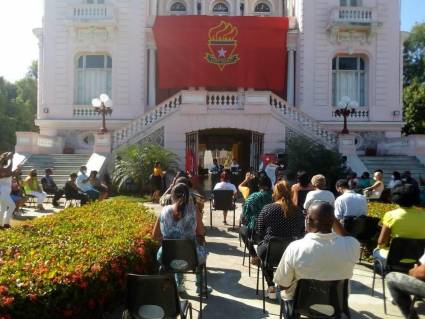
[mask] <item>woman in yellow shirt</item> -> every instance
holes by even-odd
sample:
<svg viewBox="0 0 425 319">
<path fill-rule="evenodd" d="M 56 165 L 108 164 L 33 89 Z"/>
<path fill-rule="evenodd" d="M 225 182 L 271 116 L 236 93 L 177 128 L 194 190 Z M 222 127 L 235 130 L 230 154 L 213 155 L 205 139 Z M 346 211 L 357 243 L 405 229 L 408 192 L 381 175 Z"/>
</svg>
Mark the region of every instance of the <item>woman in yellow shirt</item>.
<svg viewBox="0 0 425 319">
<path fill-rule="evenodd" d="M 153 173 L 151 176 L 152 190 L 152 202 L 157 203 L 159 203 L 159 199 L 160 199 L 163 186 L 162 179 L 163 181 L 163 174 L 160 162 L 155 162 L 154 166 Z"/>
<path fill-rule="evenodd" d="M 416 199 L 415 194 L 415 190 L 413 186 L 408 184 L 407 184 L 393 188 L 391 193 L 392 201 L 400 206 L 399 208 L 392 211 L 387 212 L 384 216 L 382 221 L 383 225 L 378 241 L 378 247 L 373 254 L 374 258 L 378 259 L 385 264 L 388 255 L 389 247 L 392 238 L 398 237 L 416 239 L 425 239 L 425 210 L 413 207 Z"/>
<path fill-rule="evenodd" d="M 37 177 L 37 173 L 36 169 L 32 169 L 29 174 L 25 179 L 23 183 L 23 187 L 26 195 L 31 196 L 33 196 L 37 198 L 37 208 L 40 210 L 44 210 L 43 203 L 43 202 L 47 196 L 48 195 L 44 192 L 43 192 L 38 181 Z"/>
</svg>

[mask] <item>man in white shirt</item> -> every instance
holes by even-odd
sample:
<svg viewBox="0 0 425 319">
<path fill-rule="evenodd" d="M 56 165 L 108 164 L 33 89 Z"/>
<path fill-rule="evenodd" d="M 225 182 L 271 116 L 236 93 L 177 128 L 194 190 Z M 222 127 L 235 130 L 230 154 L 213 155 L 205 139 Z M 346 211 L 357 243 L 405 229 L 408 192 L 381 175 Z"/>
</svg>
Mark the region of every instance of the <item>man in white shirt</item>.
<svg viewBox="0 0 425 319">
<path fill-rule="evenodd" d="M 410 312 L 412 300 L 411 295 L 421 298 L 425 298 L 425 253 L 419 261 L 421 265 L 415 265 L 409 272 L 409 274 L 394 272 L 389 273 L 385 278 L 386 281 L 391 294 L 395 302 L 398 306 L 403 314 L 404 318 L 419 319 L 418 314 L 413 310 L 411 315 Z"/>
<path fill-rule="evenodd" d="M 293 242 L 288 246 L 284 253 L 274 276 L 274 282 L 280 286 L 284 291 L 283 299 L 292 300 L 294 296 L 297 281 L 301 279 L 312 279 L 325 281 L 350 279 L 353 274 L 354 265 L 358 261 L 360 253 L 360 244 L 354 237 L 344 237 L 345 231 L 334 215 L 334 209 L 328 202 L 315 202 L 310 205 L 306 218 L 306 231 L 308 232 L 304 238 Z"/>
<path fill-rule="evenodd" d="M 311 183 L 315 190 L 308 192 L 304 204 L 304 209 L 308 210 L 308 208 L 313 202 L 318 201 L 322 201 L 327 202 L 333 206 L 335 201 L 335 197 L 333 193 L 329 191 L 324 189 L 326 186 L 326 180 L 325 176 L 321 175 L 316 175 L 311 178 Z"/>
<path fill-rule="evenodd" d="M 237 191 L 236 186 L 229 182 L 230 180 L 230 174 L 227 172 L 229 171 L 223 171 L 220 176 L 221 182 L 217 183 L 214 188 L 214 190 L 229 190 L 233 191 L 234 197 L 237 193 Z M 223 222 L 226 226 L 227 224 L 227 217 L 228 211 L 223 211 Z"/>
<path fill-rule="evenodd" d="M 78 188 L 79 189 L 88 196 L 91 200 L 95 200 L 99 198 L 100 193 L 96 190 L 95 190 L 93 186 L 90 182 L 89 176 L 87 174 L 87 167 L 85 166 L 81 166 L 76 180 L 76 184 Z"/>
<path fill-rule="evenodd" d="M 355 217 L 367 215 L 368 206 L 367 205 L 367 200 L 365 196 L 356 193 L 352 190 L 349 189 L 349 185 L 348 180 L 342 179 L 337 181 L 336 186 L 335 185 L 337 191 L 342 194 L 335 201 L 335 215 L 338 220 L 342 220 L 346 217 Z"/>
</svg>

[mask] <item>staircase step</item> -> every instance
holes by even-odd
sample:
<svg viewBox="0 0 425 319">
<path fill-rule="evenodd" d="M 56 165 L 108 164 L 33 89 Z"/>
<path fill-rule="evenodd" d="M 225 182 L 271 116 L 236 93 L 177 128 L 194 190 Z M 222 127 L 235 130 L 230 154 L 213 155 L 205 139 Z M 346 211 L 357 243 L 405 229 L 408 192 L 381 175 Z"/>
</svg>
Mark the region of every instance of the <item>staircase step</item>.
<svg viewBox="0 0 425 319">
<path fill-rule="evenodd" d="M 370 173 L 378 169 L 384 170 L 384 182 L 386 183 L 391 179 L 392 172 L 397 171 L 401 173 L 401 174 L 405 171 L 410 171 L 412 176 L 416 179 L 420 177 L 425 177 L 425 167 L 416 157 L 408 156 L 375 156 L 377 157 L 360 156 L 360 159 L 366 167 Z"/>
</svg>

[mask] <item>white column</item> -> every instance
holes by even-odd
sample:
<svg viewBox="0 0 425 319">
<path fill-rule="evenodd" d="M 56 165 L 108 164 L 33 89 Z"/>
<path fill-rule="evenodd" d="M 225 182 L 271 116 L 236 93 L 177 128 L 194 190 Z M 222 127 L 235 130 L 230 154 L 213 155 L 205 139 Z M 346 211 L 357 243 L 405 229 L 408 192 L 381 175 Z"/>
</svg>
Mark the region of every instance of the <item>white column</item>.
<svg viewBox="0 0 425 319">
<path fill-rule="evenodd" d="M 151 0 L 149 1 L 150 5 L 150 15 L 152 16 L 156 16 L 157 14 L 157 0 Z"/>
<path fill-rule="evenodd" d="M 294 92 L 295 72 L 295 49 L 291 48 L 288 48 L 288 54 L 287 75 L 287 101 L 290 106 L 294 106 L 295 101 L 294 96 Z"/>
<path fill-rule="evenodd" d="M 197 15 L 198 14 L 197 11 L 197 5 L 198 1 L 196 0 L 194 0 L 193 3 L 193 15 Z"/>
<path fill-rule="evenodd" d="M 236 10 L 235 14 L 236 16 L 240 16 L 241 14 L 240 6 L 241 4 L 241 0 L 236 0 Z"/>
<path fill-rule="evenodd" d="M 148 82 L 149 84 L 148 101 L 149 106 L 153 107 L 156 106 L 156 50 L 152 48 L 150 49 L 149 50 L 149 77 Z"/>
</svg>

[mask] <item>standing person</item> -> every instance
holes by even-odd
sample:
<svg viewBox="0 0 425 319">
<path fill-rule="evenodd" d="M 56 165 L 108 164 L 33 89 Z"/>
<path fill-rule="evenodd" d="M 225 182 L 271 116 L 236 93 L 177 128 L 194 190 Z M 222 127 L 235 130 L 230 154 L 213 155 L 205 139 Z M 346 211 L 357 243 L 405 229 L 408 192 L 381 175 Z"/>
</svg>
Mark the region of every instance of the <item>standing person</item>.
<svg viewBox="0 0 425 319">
<path fill-rule="evenodd" d="M 159 203 L 159 199 L 160 199 L 163 186 L 162 184 L 163 174 L 160 162 L 156 161 L 154 165 L 153 172 L 151 176 L 152 190 L 152 202 L 155 203 Z"/>
<path fill-rule="evenodd" d="M 69 180 L 65 183 L 64 189 L 64 193 L 67 200 L 80 200 L 82 205 L 86 204 L 89 200 L 89 198 L 87 194 L 79 190 L 76 183 L 77 178 L 77 174 L 73 172 L 70 176 Z"/>
<path fill-rule="evenodd" d="M 230 167 L 230 171 L 231 177 L 230 175 L 230 180 L 233 185 L 238 185 L 240 181 L 241 168 L 236 159 L 233 159 L 231 164 Z"/>
<path fill-rule="evenodd" d="M 10 195 L 11 193 L 12 177 L 13 173 L 12 169 L 13 163 L 13 153 L 9 152 L 0 155 L 0 227 L 5 228 L 10 228 L 10 221 L 15 210 L 16 206 Z"/>
<path fill-rule="evenodd" d="M 420 265 L 415 265 L 407 274 L 396 272 L 392 272 L 386 275 L 385 280 L 387 284 L 394 301 L 406 319 L 420 319 L 414 308 L 411 315 L 412 300 L 411 295 L 424 299 L 425 297 L 425 253 L 420 260 Z"/>
<path fill-rule="evenodd" d="M 97 200 L 99 197 L 100 193 L 91 185 L 89 176 L 87 174 L 87 167 L 83 165 L 83 166 L 80 167 L 80 171 L 77 175 L 76 184 L 78 188 L 79 189 L 84 193 L 87 195 L 90 200 Z"/>
<path fill-rule="evenodd" d="M 372 186 L 369 187 L 364 189 L 364 195 L 369 199 L 380 199 L 381 195 L 385 188 L 383 180 L 383 171 L 381 170 L 376 170 L 374 173 L 374 177 L 373 177 L 375 181 Z"/>
<path fill-rule="evenodd" d="M 40 210 L 44 210 L 43 203 L 47 196 L 47 195 L 42 189 L 38 181 L 37 175 L 37 171 L 36 169 L 32 169 L 29 174 L 25 179 L 23 183 L 24 190 L 26 194 L 32 196 L 36 197 L 37 201 L 37 208 Z"/>
<path fill-rule="evenodd" d="M 286 181 L 280 181 L 274 186 L 273 193 L 273 198 L 275 203 L 269 204 L 263 207 L 257 221 L 257 233 L 261 241 L 258 246 L 257 253 L 260 259 L 264 262 L 266 258 L 267 251 L 270 239 L 275 237 L 282 238 L 292 238 L 304 236 L 304 216 L 300 210 L 294 205 L 291 196 L 291 189 L 289 183 Z M 276 289 L 273 280 L 273 269 L 269 267 L 262 269 L 268 285 L 267 296 L 270 299 L 276 299 Z"/>
<path fill-rule="evenodd" d="M 389 189 L 393 189 L 395 187 L 401 186 L 403 184 L 402 180 L 401 175 L 398 171 L 394 171 L 392 174 L 391 179 L 387 186 Z"/>
<path fill-rule="evenodd" d="M 220 178 L 221 178 L 221 182 L 217 183 L 214 188 L 214 190 L 230 190 L 232 191 L 234 196 L 237 194 L 237 190 L 234 184 L 230 183 L 230 177 L 228 172 L 227 171 L 223 171 L 225 172 L 222 172 Z M 228 211 L 226 210 L 227 211 L 223 211 L 223 224 L 227 225 L 227 217 Z"/>
<path fill-rule="evenodd" d="M 58 201 L 63 195 L 63 190 L 58 188 L 52 177 L 53 171 L 53 170 L 49 168 L 45 170 L 45 175 L 41 180 L 41 182 L 42 188 L 45 193 L 54 195 L 52 203 L 54 207 L 58 207 L 59 205 Z"/>
<path fill-rule="evenodd" d="M 197 210 L 191 198 L 188 185 L 181 183 L 177 183 L 171 191 L 173 204 L 163 207 L 159 217 L 158 217 L 153 230 L 153 237 L 158 240 L 167 239 L 190 239 L 195 241 L 198 260 L 198 264 L 202 265 L 206 263 L 207 253 L 203 242 L 200 243 L 197 237 L 204 238 L 205 232 L 202 221 L 202 216 Z M 176 274 L 175 277 L 177 284 L 178 291 L 182 293 L 186 291 L 183 282 L 183 274 Z M 197 275 L 196 282 L 198 287 L 196 292 L 200 294 L 200 276 Z M 157 259 L 161 264 L 162 252 L 161 247 L 157 254 Z M 206 286 L 202 289 L 210 291 L 212 290 Z"/>
<path fill-rule="evenodd" d="M 360 244 L 354 237 L 347 236 L 341 224 L 335 219 L 333 206 L 326 202 L 315 202 L 309 206 L 307 216 L 305 221 L 307 233 L 303 239 L 297 240 L 291 243 L 286 249 L 277 268 L 274 278 L 274 282 L 280 286 L 284 291 L 283 297 L 285 304 L 285 309 L 288 311 L 291 318 L 294 293 L 296 289 L 297 281 L 301 279 L 313 279 L 322 281 L 341 280 L 352 278 L 354 267 L 358 260 L 360 255 Z"/>
<path fill-rule="evenodd" d="M 292 193 L 292 198 L 294 205 L 302 209 L 306 198 L 306 196 L 309 191 L 313 191 L 314 189 L 310 182 L 310 178 L 306 171 L 301 171 L 297 173 L 297 183 L 293 185 L 291 189 Z"/>
<path fill-rule="evenodd" d="M 213 164 L 209 170 L 209 171 L 211 175 L 211 189 L 213 190 L 216 184 L 218 183 L 221 171 L 221 168 L 219 164 L 218 165 L 218 161 L 215 157 L 213 160 Z"/>
<path fill-rule="evenodd" d="M 270 179 L 265 175 L 259 176 L 258 183 L 259 191 L 252 194 L 248 197 L 243 206 L 242 213 L 242 224 L 240 228 L 240 233 L 241 237 L 247 248 L 251 257 L 252 257 L 251 262 L 255 265 L 259 265 L 260 261 L 254 248 L 252 243 L 248 240 L 253 236 L 255 231 L 256 223 L 257 218 L 264 206 L 273 202 L 272 193 L 272 185 Z"/>
<path fill-rule="evenodd" d="M 304 204 L 304 209 L 306 209 L 307 210 L 310 205 L 315 201 L 322 201 L 327 202 L 333 206 L 335 201 L 335 197 L 333 193 L 327 190 L 325 190 L 326 184 L 327 184 L 325 176 L 319 174 L 312 177 L 311 181 L 312 187 L 313 185 L 314 190 L 309 192 L 306 197 Z"/>
<path fill-rule="evenodd" d="M 335 188 L 341 195 L 335 199 L 335 215 L 338 220 L 342 221 L 346 217 L 352 216 L 353 217 L 363 216 L 367 215 L 368 209 L 367 201 L 365 196 L 356 193 L 354 190 L 350 189 L 349 184 L 347 180 L 342 179 L 337 181 Z"/>
</svg>

